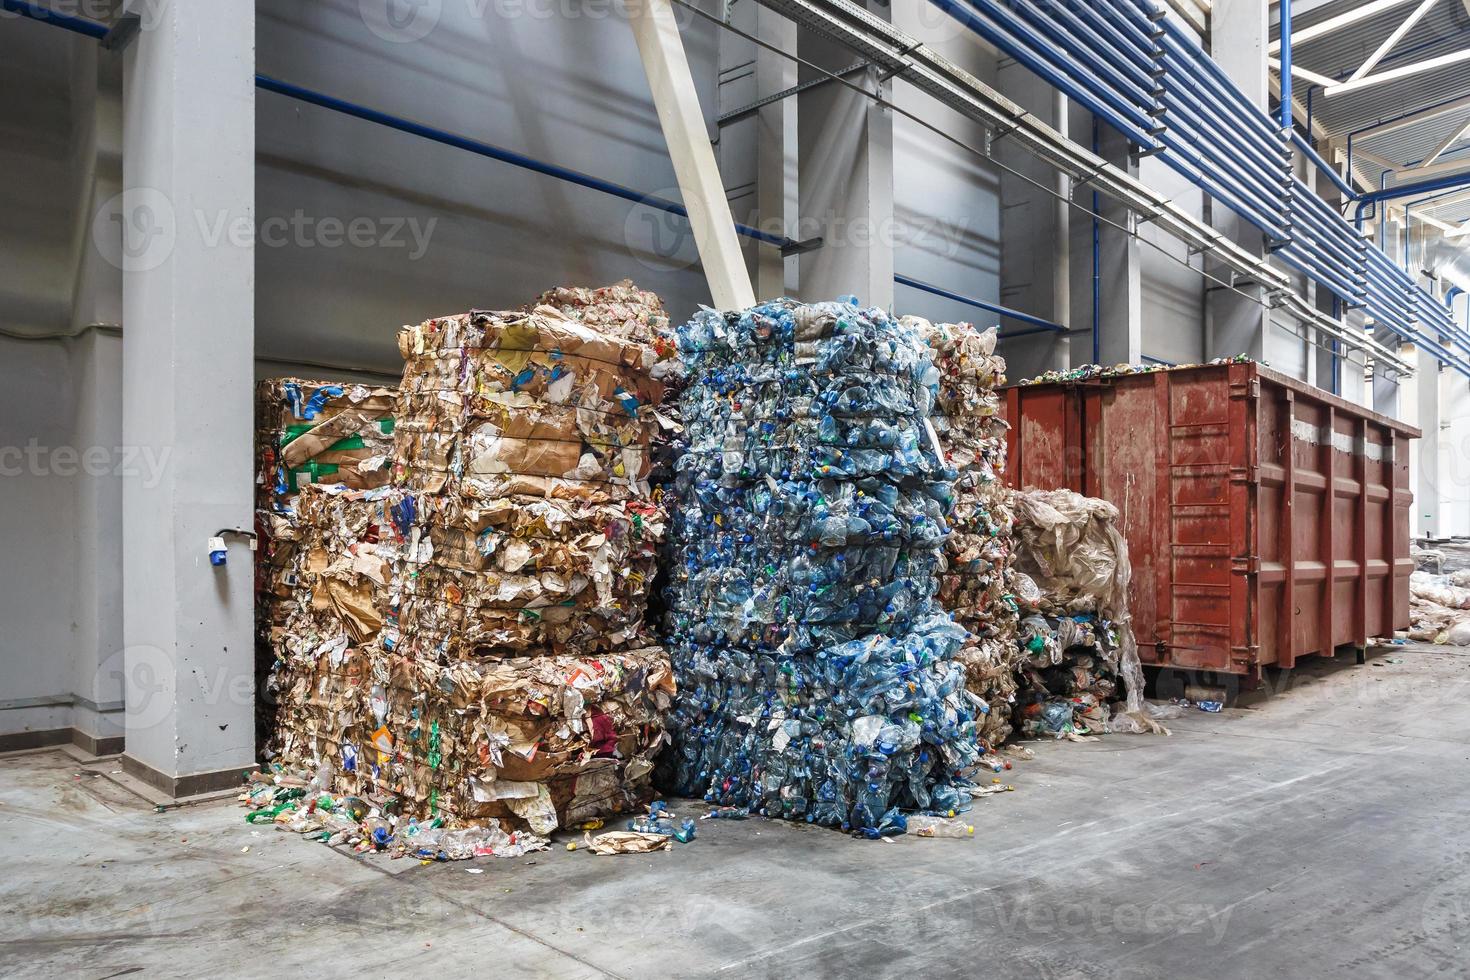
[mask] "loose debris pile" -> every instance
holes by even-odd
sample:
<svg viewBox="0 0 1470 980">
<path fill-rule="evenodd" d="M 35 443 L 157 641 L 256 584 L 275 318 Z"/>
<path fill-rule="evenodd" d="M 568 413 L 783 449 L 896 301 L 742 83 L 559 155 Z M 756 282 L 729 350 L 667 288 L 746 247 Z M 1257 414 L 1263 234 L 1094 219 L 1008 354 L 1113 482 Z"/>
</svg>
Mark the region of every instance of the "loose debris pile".
<svg viewBox="0 0 1470 980">
<path fill-rule="evenodd" d="M 1201 367 L 1202 363 L 1177 365 L 1154 363 L 1142 363 L 1136 364 L 1120 363 L 1113 365 L 1087 364 L 1063 371 L 1051 370 L 1021 382 L 1026 385 L 1058 383 L 1072 383 Z M 1251 358 L 1244 354 L 1216 358 L 1204 363 L 1208 365 L 1222 365 L 1251 362 Z"/>
<path fill-rule="evenodd" d="M 1125 540 L 1115 524 L 1119 515 L 1113 504 L 1066 490 L 1045 491 L 1025 490 L 1014 494 L 1016 594 L 1022 610 L 1019 643 L 1024 655 L 1022 691 L 1018 698 L 1024 733 L 1075 738 L 1106 731 L 1167 732 L 1150 714 L 1142 698 L 1144 681 L 1127 606 L 1127 588 L 1132 574 Z"/>
<path fill-rule="evenodd" d="M 934 423 L 947 466 L 956 472 L 955 505 L 948 519 L 951 531 L 944 550 L 948 568 L 939 579 L 938 601 L 970 635 L 958 655 L 966 670 L 968 687 L 984 704 L 978 723 L 981 752 L 992 753 L 1012 732 L 1012 711 L 1021 657 L 1016 643 L 1017 607 L 1011 592 L 1012 493 L 1004 485 L 1007 425 L 1003 418 L 997 389 L 1005 383 L 1005 360 L 995 354 L 996 327 L 982 331 L 967 323 L 936 325 L 917 317 L 904 317 L 904 323 L 918 332 L 931 348 L 940 379 Z"/>
<path fill-rule="evenodd" d="M 1470 645 L 1470 571 L 1459 571 L 1447 576 L 1416 570 L 1410 577 L 1410 628 L 1407 635 L 1412 639 L 1440 644 Z"/>
<path fill-rule="evenodd" d="M 940 465 L 929 422 L 939 378 L 923 338 L 882 311 L 845 303 L 801 304 L 785 299 L 735 313 L 702 312 L 677 332 L 690 377 L 681 405 L 687 438 L 675 485 L 667 635 L 680 685 L 669 725 L 676 744 L 663 760 L 667 786 L 726 805 L 879 835 L 892 823 L 897 807 L 957 811 L 970 798 L 964 776 L 977 763 L 976 701 L 966 690 L 958 654 L 967 634 L 934 604 L 948 512 L 954 507 L 953 475 Z"/>
</svg>

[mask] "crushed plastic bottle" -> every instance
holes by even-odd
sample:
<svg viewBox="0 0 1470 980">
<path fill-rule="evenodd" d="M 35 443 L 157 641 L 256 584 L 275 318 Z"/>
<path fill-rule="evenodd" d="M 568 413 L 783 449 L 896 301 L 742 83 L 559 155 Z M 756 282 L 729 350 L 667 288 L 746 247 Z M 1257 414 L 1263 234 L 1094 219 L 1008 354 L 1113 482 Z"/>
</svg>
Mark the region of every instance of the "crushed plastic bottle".
<svg viewBox="0 0 1470 980">
<path fill-rule="evenodd" d="M 932 815 L 912 815 L 907 818 L 908 831 L 919 837 L 944 838 L 971 838 L 974 834 L 974 827 L 958 818 Z"/>
<path fill-rule="evenodd" d="M 969 799 L 960 774 L 977 760 L 977 700 L 966 692 L 964 670 L 955 657 L 967 634 L 933 604 L 955 477 L 937 456 L 929 420 L 939 382 L 929 349 L 917 332 L 881 311 L 846 303 L 801 304 L 783 299 L 733 314 L 704 310 L 677 332 L 689 376 L 681 406 L 685 429 L 675 480 L 665 632 L 680 688 L 670 720 L 675 749 L 662 760 L 664 785 L 723 806 L 874 833 L 893 807 L 950 809 Z"/>
</svg>

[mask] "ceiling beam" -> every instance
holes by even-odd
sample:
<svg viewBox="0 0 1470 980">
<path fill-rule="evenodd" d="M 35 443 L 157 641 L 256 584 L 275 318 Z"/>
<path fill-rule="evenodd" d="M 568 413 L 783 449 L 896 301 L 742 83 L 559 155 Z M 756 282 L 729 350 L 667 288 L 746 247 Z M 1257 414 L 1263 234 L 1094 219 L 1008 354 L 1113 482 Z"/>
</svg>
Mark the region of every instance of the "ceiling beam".
<svg viewBox="0 0 1470 980">
<path fill-rule="evenodd" d="M 1433 7 L 1437 0 L 1422 0 L 1419 4 L 1379 46 L 1350 76 L 1348 81 L 1355 81 L 1366 76 L 1388 53 L 1422 18 Z"/>
<path fill-rule="evenodd" d="M 1410 0 L 1373 0 L 1373 2 L 1358 7 L 1314 25 L 1293 31 L 1291 35 L 1292 44 L 1294 48 L 1312 40 L 1332 33 L 1342 28 L 1372 17 L 1410 2 Z M 1274 54 L 1279 52 L 1281 43 L 1279 39 L 1271 42 L 1269 50 Z"/>
<path fill-rule="evenodd" d="M 1421 170 L 1434 164 L 1438 157 L 1455 144 L 1463 139 L 1470 131 L 1470 120 L 1466 120 L 1464 124 L 1454 130 L 1417 166 L 1412 169 Z"/>
<path fill-rule="evenodd" d="M 1324 95 L 1329 98 L 1335 96 L 1410 77 L 1461 62 L 1470 59 L 1470 48 L 1464 48 L 1447 54 L 1347 81 L 1335 86 L 1324 89 Z"/>
</svg>

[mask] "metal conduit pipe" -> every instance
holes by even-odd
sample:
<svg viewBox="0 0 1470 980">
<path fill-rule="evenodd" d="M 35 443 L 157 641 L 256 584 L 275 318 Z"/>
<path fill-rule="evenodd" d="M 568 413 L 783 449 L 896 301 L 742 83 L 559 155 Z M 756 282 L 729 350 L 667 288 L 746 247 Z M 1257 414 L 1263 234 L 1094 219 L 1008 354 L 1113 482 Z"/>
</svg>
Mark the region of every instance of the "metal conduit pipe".
<svg viewBox="0 0 1470 980">
<path fill-rule="evenodd" d="M 1256 203 L 1263 206 L 1273 201 L 1278 209 L 1283 210 L 1291 183 L 1284 162 L 1273 175 L 1242 151 L 1245 146 L 1244 142 L 1232 148 L 1225 145 L 1220 134 L 1199 118 L 1194 109 L 1183 105 L 1172 99 L 1165 109 L 1162 119 L 1165 130 L 1159 137 L 1167 146 L 1166 134 L 1172 133 L 1183 137 L 1210 157 L 1210 162 L 1220 170 L 1230 173 L 1243 187 L 1250 187 L 1256 196 Z"/>
<path fill-rule="evenodd" d="M 1264 125 L 1264 121 L 1241 116 L 1233 110 L 1210 83 L 1208 78 L 1179 59 L 1177 54 L 1170 52 L 1163 57 L 1167 72 L 1160 81 L 1171 100 L 1181 102 L 1201 116 L 1208 114 L 1218 127 L 1221 136 L 1228 136 L 1251 148 L 1263 166 L 1284 171 L 1289 168 L 1289 155 L 1278 134 Z"/>
<path fill-rule="evenodd" d="M 934 5 L 949 14 L 970 30 L 1015 59 L 1092 112 L 1099 115 L 1125 135 L 1142 146 L 1157 149 L 1158 143 L 1141 128 L 1121 115 L 1092 92 L 1056 69 L 1018 38 L 1001 29 L 991 21 L 953 0 L 928 0 Z"/>
<path fill-rule="evenodd" d="M 1249 188 L 1239 191 L 1225 189 L 1217 181 L 1206 175 L 1212 165 L 1203 161 L 1184 144 L 1181 138 L 1166 130 L 1160 137 L 1164 143 L 1176 155 L 1164 158 L 1166 163 L 1269 236 L 1279 241 L 1287 241 L 1290 237 L 1284 225 L 1279 224 L 1257 200 L 1245 200 L 1241 195 L 1253 193 Z"/>
<path fill-rule="evenodd" d="M 1192 39 L 1183 35 L 1182 30 L 1165 18 L 1161 22 L 1164 32 L 1162 44 L 1166 51 L 1172 51 L 1182 63 L 1193 66 L 1208 88 L 1237 114 L 1243 126 L 1257 127 L 1264 124 L 1266 130 L 1281 138 L 1270 115 L 1248 100 L 1240 90 Z"/>
<path fill-rule="evenodd" d="M 399 117 L 263 75 L 256 75 L 256 84 L 261 89 L 435 142 L 461 149 L 538 173 L 686 218 L 689 214 L 683 205 L 570 169 L 543 162 L 513 151 Z M 786 248 L 799 244 L 791 239 L 737 223 L 737 234 L 777 247 Z"/>
<path fill-rule="evenodd" d="M 1321 253 L 1300 239 L 1295 239 L 1274 253 L 1289 265 L 1315 278 L 1352 304 L 1366 298 L 1366 293 L 1355 281 L 1352 276 L 1326 263 Z"/>
<path fill-rule="evenodd" d="M 1135 95 L 1138 105 L 1149 103 L 1153 82 L 1147 72 L 1125 61 L 1120 65 L 1109 56 L 1108 45 L 1073 13 L 1064 6 L 1054 5 L 1050 8 L 1052 16 L 1041 11 L 1029 0 L 1007 0 L 1009 7 L 1035 28 L 1074 57 L 1086 62 L 1094 73 L 1109 80 L 1115 90 Z M 1057 20 L 1063 18 L 1071 27 L 1065 27 Z"/>
<path fill-rule="evenodd" d="M 1091 3 L 1079 3 L 1067 8 L 1074 17 L 1090 26 L 1094 34 L 1100 36 L 1104 42 L 1103 50 L 1117 62 L 1130 64 L 1152 84 L 1152 73 L 1155 67 L 1154 54 L 1156 47 L 1149 38 L 1136 35 L 1128 36 L 1115 24 L 1098 12 Z"/>
<path fill-rule="evenodd" d="M 1280 153 L 1279 142 L 1270 153 L 1248 133 L 1228 133 L 1221 125 L 1221 118 L 1208 99 L 1189 100 L 1176 91 L 1168 90 L 1163 100 L 1164 112 L 1163 125 L 1180 128 L 1176 120 L 1183 120 L 1183 126 L 1209 142 L 1217 152 L 1236 161 L 1237 166 L 1247 170 L 1268 186 L 1280 189 L 1281 194 L 1290 184 L 1290 167 L 1285 154 Z M 1237 142 L 1226 144 L 1226 139 L 1233 139 Z"/>
<path fill-rule="evenodd" d="M 1008 318 L 1033 325 L 1037 329 L 1028 331 L 1019 331 L 1005 336 L 1021 336 L 1036 332 L 1051 332 L 1066 333 L 1066 327 L 1033 315 L 1025 313 L 973 297 L 950 291 L 926 282 L 902 275 L 894 275 L 895 283 L 974 307 L 992 312 Z"/>
<path fill-rule="evenodd" d="M 1113 112 L 1129 120 L 1136 128 L 1136 141 L 1145 146 L 1155 145 L 1148 132 L 1153 124 L 1139 103 L 1130 102 L 1120 97 L 1117 90 L 1103 82 L 1092 66 L 1103 60 L 1095 51 L 1087 51 L 1083 60 L 1069 54 L 1068 49 L 1086 50 L 1069 39 L 1066 48 L 1054 42 L 1026 21 L 1021 14 L 1008 8 L 995 0 L 962 0 L 980 15 L 979 21 L 990 20 L 998 29 L 992 42 L 1040 74 L 1031 61 L 1052 71 L 1052 65 L 1065 65 L 1071 72 L 1055 75 L 1071 84 L 1085 86 L 1082 90 L 1101 98 Z M 1139 93 L 1141 101 L 1148 102 L 1145 89 Z M 975 20 L 964 22 L 973 29 Z"/>
<path fill-rule="evenodd" d="M 17 14 L 22 17 L 53 25 L 98 40 L 105 38 L 109 32 L 108 26 L 93 21 L 59 12 L 22 0 L 0 0 L 0 8 Z"/>
<path fill-rule="evenodd" d="M 1330 255 L 1334 261 L 1354 274 L 1349 278 L 1357 278 L 1365 261 L 1363 252 L 1353 240 L 1340 233 L 1334 226 L 1327 224 L 1321 215 L 1306 207 L 1293 208 L 1289 227 L 1295 239 L 1299 233 L 1304 234 L 1315 244 Z"/>
<path fill-rule="evenodd" d="M 1292 88 L 1292 45 L 1291 41 L 1292 21 L 1292 11 L 1291 0 L 1278 0 L 1279 29 L 1280 47 L 1279 53 L 1280 75 L 1280 125 L 1282 133 L 1290 133 L 1294 131 Z"/>
<path fill-rule="evenodd" d="M 1316 168 L 1331 181 L 1349 202 L 1357 198 L 1357 193 L 1347 181 L 1331 167 L 1327 161 L 1313 148 L 1308 140 L 1293 128 L 1291 135 L 1293 142 Z"/>
</svg>

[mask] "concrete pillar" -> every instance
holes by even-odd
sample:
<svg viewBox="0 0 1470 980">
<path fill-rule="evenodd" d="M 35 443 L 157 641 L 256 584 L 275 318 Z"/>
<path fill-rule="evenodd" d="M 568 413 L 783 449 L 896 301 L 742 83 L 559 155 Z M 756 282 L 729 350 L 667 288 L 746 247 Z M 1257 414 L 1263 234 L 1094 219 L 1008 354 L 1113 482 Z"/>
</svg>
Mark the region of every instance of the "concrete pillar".
<svg viewBox="0 0 1470 980">
<path fill-rule="evenodd" d="M 1098 222 L 1099 331 L 1097 361 L 1102 364 L 1139 363 L 1142 358 L 1142 292 L 1140 246 L 1137 238 L 1116 226 L 1130 227 L 1130 214 L 1126 206 L 1104 195 L 1098 195 L 1099 212 L 1104 220 Z M 1098 124 L 1098 153 L 1136 178 L 1140 167 L 1128 139 L 1106 124 Z M 1086 334 L 1074 333 L 1073 363 L 1087 363 L 1094 361 L 1090 329 Z M 1078 340 L 1086 346 L 1085 356 L 1079 360 Z M 1091 277 L 1091 255 L 1087 263 L 1089 282 Z"/>
<path fill-rule="evenodd" d="M 95 755 L 113 754 L 123 750 L 124 718 L 122 500 L 124 479 L 148 480 L 148 467 L 131 465 L 115 450 L 122 446 L 122 303 L 121 232 L 115 224 L 94 220 L 122 190 L 121 66 L 116 58 L 100 53 L 93 42 L 78 40 L 83 46 L 75 60 L 72 91 L 76 123 L 75 170 L 79 177 L 78 257 L 70 329 L 79 337 L 71 347 L 78 446 L 95 461 L 112 459 L 112 466 L 83 466 L 77 484 L 78 587 L 73 680 L 73 740 Z"/>
<path fill-rule="evenodd" d="M 1410 421 L 1400 411 L 1401 407 L 1417 406 L 1417 395 L 1414 388 L 1417 378 L 1403 377 L 1381 365 L 1375 365 L 1371 387 L 1371 403 L 1366 406 L 1381 414 Z M 1406 343 L 1399 346 L 1398 352 L 1401 359 L 1412 365 L 1417 361 L 1417 351 L 1414 345 Z"/>
<path fill-rule="evenodd" d="M 797 100 L 793 95 L 764 107 L 756 115 L 756 188 L 757 212 L 764 228 L 781 229 L 786 236 L 797 240 L 808 236 L 799 226 L 799 197 L 797 151 L 799 137 Z M 778 298 L 796 290 L 798 261 L 785 258 L 777 248 L 760 247 L 755 273 L 757 297 L 762 300 Z M 797 63 L 761 47 L 755 53 L 756 90 L 758 98 L 770 96 L 796 86 L 799 75 Z M 764 6 L 755 8 L 756 35 L 792 53 L 797 49 L 797 24 Z"/>
<path fill-rule="evenodd" d="M 1437 438 L 1438 476 L 1441 533 L 1448 536 L 1470 536 L 1470 381 L 1455 371 L 1445 371 L 1440 374 L 1441 412 L 1441 427 Z"/>
<path fill-rule="evenodd" d="M 1439 441 L 1441 435 L 1440 370 L 1437 360 L 1430 354 L 1421 352 L 1417 361 L 1416 390 L 1418 406 L 1416 425 L 1423 431 L 1422 439 L 1411 441 L 1410 478 L 1414 485 L 1415 501 L 1414 511 L 1423 535 L 1437 537 L 1446 536 L 1440 520 L 1441 502 Z"/>
<path fill-rule="evenodd" d="M 796 239 L 805 233 L 820 234 L 820 229 L 798 229 L 798 192 L 796 166 L 797 128 L 797 98 L 792 96 L 768 104 L 752 114 L 722 122 L 718 141 L 720 169 L 736 220 Z M 723 117 L 796 86 L 798 79 L 797 63 L 730 33 L 720 33 L 719 112 Z M 741 240 L 758 299 L 774 299 L 796 290 L 797 259 L 786 259 L 779 249 L 748 239 Z M 731 11 L 734 25 L 790 52 L 796 52 L 796 24 L 764 7 L 737 4 Z"/>
<path fill-rule="evenodd" d="M 1268 105 L 1267 52 L 1269 38 L 1268 5 L 1260 0 L 1217 0 L 1212 9 L 1209 54 L 1252 103 L 1265 109 Z M 1269 313 L 1258 300 L 1264 291 L 1254 283 L 1236 282 L 1237 292 L 1211 282 L 1207 283 L 1205 356 L 1209 358 L 1243 353 L 1257 359 L 1265 359 Z M 1220 203 L 1206 196 L 1212 225 L 1253 254 L 1264 255 L 1264 241 L 1261 231 Z M 1230 283 L 1233 273 L 1218 262 L 1207 262 L 1207 268 L 1216 278 Z"/>
<path fill-rule="evenodd" d="M 1070 208 L 1045 190 L 1004 169 L 1000 174 L 1001 304 L 1065 325 L 1072 319 Z M 1045 123 L 1066 134 L 1070 131 L 1067 103 L 1053 87 L 1013 59 L 1003 58 L 997 66 L 996 85 L 1000 92 Z M 1011 377 L 1027 378 L 1051 369 L 1066 369 L 1073 360 L 1072 341 L 1066 334 L 1040 333 L 1008 342 L 1005 351 Z M 1058 189 L 1057 172 L 1025 149 L 1002 137 L 991 149 L 1001 163 L 1049 188 Z M 1090 361 L 1090 335 L 1083 339 L 1089 350 L 1078 363 Z M 1090 264 L 1090 237 L 1087 250 L 1081 253 Z M 1086 133 L 1071 136 L 1086 143 Z M 1089 277 L 1084 295 L 1092 295 Z M 1017 324 L 1008 324 L 1010 330 L 1021 329 Z M 1090 331 L 1090 307 L 1086 324 Z"/>
<path fill-rule="evenodd" d="M 253 757 L 252 553 L 239 540 L 231 542 L 226 566 L 211 567 L 206 542 L 219 529 L 252 527 L 254 290 L 255 0 L 191 0 L 160 5 L 152 29 L 142 31 L 126 51 L 124 71 L 124 195 L 119 212 L 124 248 L 123 442 L 131 450 L 166 460 L 155 481 L 124 481 L 122 510 L 124 577 L 123 609 L 127 771 L 174 797 L 235 785 Z"/>
<path fill-rule="evenodd" d="M 894 302 L 893 126 L 891 112 L 864 96 L 836 83 L 827 83 L 798 95 L 798 142 L 800 215 L 816 226 L 802 229 L 802 239 L 819 233 L 825 240 L 824 246 L 801 256 L 799 296 L 808 301 L 832 300 L 841 295 L 856 295 L 861 303 L 892 309 Z M 808 32 L 800 38 L 799 55 L 829 71 L 842 71 L 860 60 L 849 48 Z M 889 98 L 892 84 L 883 82 L 876 69 L 869 68 L 848 78 Z M 868 9 L 875 16 L 887 19 L 887 8 L 870 1 Z M 800 81 L 823 77 L 809 68 L 801 68 Z"/>
</svg>

